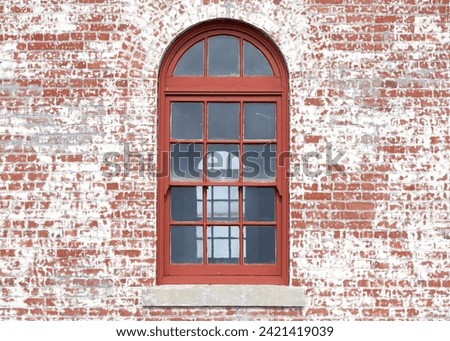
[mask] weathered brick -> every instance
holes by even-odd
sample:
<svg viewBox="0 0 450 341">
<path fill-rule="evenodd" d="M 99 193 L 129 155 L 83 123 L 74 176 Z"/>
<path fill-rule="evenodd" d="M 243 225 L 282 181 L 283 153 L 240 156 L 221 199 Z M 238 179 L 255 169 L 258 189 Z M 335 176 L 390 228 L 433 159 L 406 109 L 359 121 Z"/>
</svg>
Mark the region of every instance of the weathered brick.
<svg viewBox="0 0 450 341">
<path fill-rule="evenodd" d="M 449 9 L 447 1 L 435 1 L 425 4 L 414 0 L 396 1 L 353 0 L 269 1 L 240 1 L 204 0 L 138 1 L 125 11 L 113 0 L 43 1 L 37 9 L 24 0 L 16 0 L 13 5 L 0 4 L 1 21 L 0 108 L 0 319 L 107 319 L 130 318 L 156 320 L 270 319 L 274 320 L 361 319 L 404 319 L 417 320 L 448 319 L 450 288 L 448 273 L 450 266 L 450 201 L 448 175 L 450 137 L 448 25 Z M 134 144 L 130 149 L 145 155 L 146 169 L 155 169 L 158 131 L 158 73 L 166 50 L 179 34 L 203 20 L 228 17 L 249 22 L 271 37 L 279 47 L 289 68 L 289 113 L 291 165 L 301 169 L 290 178 L 290 220 L 289 225 L 290 285 L 305 287 L 310 304 L 303 309 L 238 309 L 234 308 L 148 309 L 141 306 L 141 289 L 155 284 L 157 211 L 156 177 L 149 173 L 140 176 L 137 161 L 131 165 L 129 174 L 124 173 L 123 143 Z M 302 169 L 302 155 L 312 151 L 321 156 L 312 170 L 322 170 L 321 176 L 309 176 Z M 110 159 L 120 166 L 117 176 L 105 177 L 101 174 L 112 170 L 102 162 L 106 152 L 117 152 L 119 156 Z M 336 166 L 327 165 L 330 144 L 335 157 L 340 150 L 345 153 Z"/>
</svg>

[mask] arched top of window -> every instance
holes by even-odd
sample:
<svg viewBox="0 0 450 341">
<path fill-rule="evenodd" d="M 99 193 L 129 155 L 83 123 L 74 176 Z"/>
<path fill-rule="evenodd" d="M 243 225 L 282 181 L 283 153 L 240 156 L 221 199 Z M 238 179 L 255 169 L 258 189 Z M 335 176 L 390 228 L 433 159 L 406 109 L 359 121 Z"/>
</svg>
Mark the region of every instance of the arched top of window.
<svg viewBox="0 0 450 341">
<path fill-rule="evenodd" d="M 278 49 L 271 39 L 258 29 L 241 21 L 226 19 L 218 19 L 199 24 L 180 35 L 170 47 L 164 57 L 160 72 L 160 79 L 166 83 L 166 91 L 177 91 L 186 86 L 195 91 L 203 92 L 213 88 L 217 91 L 225 91 L 231 87 L 236 91 L 248 90 L 254 88 L 259 90 L 280 91 L 287 86 L 287 71 L 283 57 Z M 195 86 L 191 87 L 195 80 Z"/>
<path fill-rule="evenodd" d="M 250 42 L 242 38 L 229 35 L 218 35 L 202 39 L 186 50 L 176 65 L 174 72 L 174 76 L 241 76 L 273 76 L 273 72 L 269 62 L 260 49 Z"/>
</svg>

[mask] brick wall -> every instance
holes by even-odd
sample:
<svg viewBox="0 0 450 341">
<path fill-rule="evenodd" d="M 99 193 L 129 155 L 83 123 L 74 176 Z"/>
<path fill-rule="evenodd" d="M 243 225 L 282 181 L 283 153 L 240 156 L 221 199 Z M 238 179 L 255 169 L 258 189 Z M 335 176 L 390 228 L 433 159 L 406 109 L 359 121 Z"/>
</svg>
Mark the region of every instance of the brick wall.
<svg viewBox="0 0 450 341">
<path fill-rule="evenodd" d="M 450 6 L 448 0 L 321 0 L 225 1 L 101 0 L 39 1 L 13 0 L 0 4 L 0 319 L 228 319 L 447 319 L 450 314 L 450 186 L 448 173 L 450 168 Z M 271 36 L 283 53 L 290 71 L 291 177 L 290 284 L 305 288 L 308 302 L 304 309 L 148 309 L 141 306 L 141 289 L 155 284 L 156 178 L 149 170 L 155 167 L 157 109 L 157 73 L 164 52 L 178 34 L 198 22 L 224 16 L 250 22 Z M 140 175 L 136 156 L 129 170 L 123 168 L 124 148 L 143 156 L 145 171 Z M 109 151 L 122 165 L 117 176 L 104 177 L 111 169 L 102 160 Z M 312 151 L 323 157 L 305 169 L 301 157 Z M 327 152 L 331 158 L 343 153 L 338 166 L 327 166 Z M 309 175 L 321 169 L 321 176 Z"/>
</svg>

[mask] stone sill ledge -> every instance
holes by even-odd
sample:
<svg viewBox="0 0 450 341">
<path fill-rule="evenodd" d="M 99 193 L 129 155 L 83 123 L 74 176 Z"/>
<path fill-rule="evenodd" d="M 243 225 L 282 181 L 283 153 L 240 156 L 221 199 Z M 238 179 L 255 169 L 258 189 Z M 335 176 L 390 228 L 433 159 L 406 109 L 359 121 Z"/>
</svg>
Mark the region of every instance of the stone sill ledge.
<svg viewBox="0 0 450 341">
<path fill-rule="evenodd" d="M 163 285 L 144 289 L 142 295 L 143 307 L 280 307 L 284 308 L 301 307 L 305 306 L 305 297 L 303 288 L 275 285 Z"/>
</svg>

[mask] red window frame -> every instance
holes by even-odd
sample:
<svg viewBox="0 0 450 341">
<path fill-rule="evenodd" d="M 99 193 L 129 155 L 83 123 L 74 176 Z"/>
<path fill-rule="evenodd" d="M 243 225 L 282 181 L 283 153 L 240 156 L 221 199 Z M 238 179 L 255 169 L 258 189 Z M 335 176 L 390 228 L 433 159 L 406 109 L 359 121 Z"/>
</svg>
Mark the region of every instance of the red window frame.
<svg viewBox="0 0 450 341">
<path fill-rule="evenodd" d="M 288 73 L 282 54 L 270 39 L 263 33 L 252 26 L 242 22 L 228 19 L 219 19 L 200 24 L 190 29 L 175 40 L 164 56 L 159 75 L 158 110 L 158 173 L 164 175 L 157 178 L 157 284 L 269 284 L 288 285 L 288 259 L 289 200 L 287 171 L 289 167 L 287 153 L 289 149 L 288 110 Z M 170 185 L 170 161 L 168 156 L 170 149 L 170 105 L 171 101 L 233 102 L 240 102 L 242 108 L 243 102 L 276 102 L 276 137 L 275 142 L 277 146 L 276 179 L 270 182 L 251 181 L 251 185 L 276 187 L 276 264 L 170 264 Z M 179 60 L 188 49 L 200 40 L 217 35 L 231 35 L 240 38 L 240 75 L 227 77 L 205 76 L 192 76 L 173 76 L 174 70 Z M 243 76 L 242 40 L 249 41 L 262 52 L 269 62 L 273 71 L 273 76 Z M 176 181 L 175 185 L 202 186 L 218 185 L 239 186 L 240 190 L 250 183 L 243 181 L 241 174 L 238 181 L 216 183 L 203 177 L 201 182 L 185 182 Z M 240 223 L 224 225 L 239 225 L 241 232 L 244 224 L 240 219 Z M 243 140 L 242 133 L 238 143 L 242 148 Z M 240 206 L 242 209 L 242 195 L 240 195 Z M 258 140 L 252 140 L 248 143 L 258 143 Z M 242 174 L 242 161 L 240 161 L 240 171 Z M 239 128 L 242 132 L 242 117 Z M 206 146 L 206 135 L 202 144 Z M 223 143 L 214 139 L 213 143 Z M 242 250 L 242 238 L 240 244 Z"/>
</svg>

